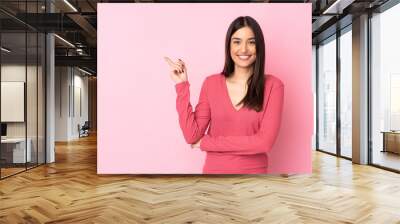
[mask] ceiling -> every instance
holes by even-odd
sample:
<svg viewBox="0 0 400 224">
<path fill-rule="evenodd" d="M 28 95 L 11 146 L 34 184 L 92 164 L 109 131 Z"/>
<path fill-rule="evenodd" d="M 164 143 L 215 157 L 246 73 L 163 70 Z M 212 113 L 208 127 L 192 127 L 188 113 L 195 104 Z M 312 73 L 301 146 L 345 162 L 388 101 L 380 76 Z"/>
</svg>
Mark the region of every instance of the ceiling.
<svg viewBox="0 0 400 224">
<path fill-rule="evenodd" d="M 46 10 L 46 0 L 25 1 L 17 0 L 0 0 L 0 19 L 1 29 L 3 33 L 2 38 L 7 38 L 8 45 L 21 50 L 18 46 L 24 46 L 25 40 L 22 33 L 27 28 L 32 31 L 49 32 L 55 32 L 60 38 L 55 38 L 56 50 L 56 65 L 61 65 L 78 66 L 86 68 L 91 71 L 96 72 L 97 41 L 97 3 L 141 3 L 146 2 L 159 3 L 182 2 L 228 2 L 226 1 L 211 0 L 195 1 L 184 1 L 114 0 L 47 0 L 48 5 Z M 312 27 L 313 43 L 316 43 L 331 35 L 335 32 L 337 28 L 343 27 L 351 23 L 352 17 L 368 10 L 372 10 L 389 0 L 263 0 L 237 1 L 233 0 L 232 2 L 244 2 L 293 3 L 312 3 Z M 28 45 L 27 51 L 31 52 L 32 48 L 36 47 L 34 42 Z M 67 43 L 61 39 L 67 40 L 70 44 Z M 52 13 L 49 13 L 51 7 Z M 341 23 L 337 23 L 340 19 Z"/>
</svg>

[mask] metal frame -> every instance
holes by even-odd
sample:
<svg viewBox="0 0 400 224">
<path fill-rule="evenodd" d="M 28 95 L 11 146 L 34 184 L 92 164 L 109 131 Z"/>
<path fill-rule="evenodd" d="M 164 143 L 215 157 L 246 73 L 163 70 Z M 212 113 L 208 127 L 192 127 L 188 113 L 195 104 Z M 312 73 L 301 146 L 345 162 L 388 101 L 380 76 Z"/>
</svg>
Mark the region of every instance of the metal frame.
<svg viewBox="0 0 400 224">
<path fill-rule="evenodd" d="M 372 14 L 370 11 L 368 14 L 368 22 L 367 20 L 368 26 L 368 31 L 367 43 L 368 47 L 367 60 L 368 67 L 367 72 L 368 93 L 367 98 L 367 107 L 368 109 L 367 114 L 368 120 L 367 125 L 368 131 L 367 129 L 368 135 L 368 154 L 367 156 L 368 164 L 373 164 L 373 160 L 372 137 L 372 99 L 371 95 L 372 91 L 372 79 L 371 75 L 372 67 L 371 61 L 372 51 L 372 45 L 371 38 L 372 40 L 371 24 Z"/>
<path fill-rule="evenodd" d="M 316 48 L 315 56 L 316 54 L 316 66 L 315 70 L 316 75 L 315 80 L 316 98 L 316 116 L 315 114 L 316 122 L 316 132 L 315 136 L 316 136 L 315 142 L 316 150 L 320 149 L 319 148 L 319 140 L 318 142 L 319 136 L 319 62 L 318 64 L 319 58 L 319 44 L 317 44 L 315 50 Z"/>
<path fill-rule="evenodd" d="M 341 39 L 340 41 L 341 34 L 340 30 L 337 30 L 336 33 L 336 153 L 340 158 L 341 154 L 341 109 L 340 105 L 341 101 L 341 91 L 340 87 L 341 83 L 341 74 L 340 55 L 340 51 Z"/>
<path fill-rule="evenodd" d="M 38 70 L 39 62 L 39 34 L 40 33 L 36 32 L 36 74 L 36 93 L 37 105 L 39 105 L 39 83 L 38 79 L 39 75 L 39 68 Z M 36 109 L 36 142 L 37 146 L 36 161 L 36 166 L 38 166 L 39 162 L 39 106 L 37 106 Z M 39 12 L 39 4 L 38 0 L 36 6 L 36 11 Z"/>
<path fill-rule="evenodd" d="M 28 124 L 27 117 L 27 109 L 28 111 L 27 104 L 27 88 L 28 74 L 27 76 L 28 70 L 28 30 L 27 32 L 28 28 L 27 23 L 23 23 L 25 24 L 25 86 L 24 91 L 25 89 L 24 98 L 25 96 L 24 103 L 24 110 L 25 130 L 25 169 L 26 171 L 28 167 L 27 164 L 28 159 L 27 150 L 27 146 L 28 148 L 27 141 Z M 27 12 L 27 1 L 25 1 L 25 12 Z M 27 13 L 25 13 L 25 22 L 27 18 Z"/>
</svg>

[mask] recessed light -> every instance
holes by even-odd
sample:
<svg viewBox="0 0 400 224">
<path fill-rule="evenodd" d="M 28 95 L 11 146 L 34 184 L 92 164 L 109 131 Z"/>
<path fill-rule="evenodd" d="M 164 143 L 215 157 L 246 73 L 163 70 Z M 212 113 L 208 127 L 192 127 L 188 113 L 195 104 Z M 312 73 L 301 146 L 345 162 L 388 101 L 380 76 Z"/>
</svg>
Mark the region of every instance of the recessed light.
<svg viewBox="0 0 400 224">
<path fill-rule="evenodd" d="M 7 53 L 10 53 L 12 51 L 4 47 L 1 47 L 1 51 L 3 51 Z"/>
</svg>

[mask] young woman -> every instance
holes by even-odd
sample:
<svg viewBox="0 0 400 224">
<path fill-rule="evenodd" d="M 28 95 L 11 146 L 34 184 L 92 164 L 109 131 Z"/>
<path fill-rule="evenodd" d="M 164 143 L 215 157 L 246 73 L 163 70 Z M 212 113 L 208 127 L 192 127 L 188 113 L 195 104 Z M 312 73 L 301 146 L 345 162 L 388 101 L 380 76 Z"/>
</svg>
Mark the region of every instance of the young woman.
<svg viewBox="0 0 400 224">
<path fill-rule="evenodd" d="M 225 65 L 222 73 L 211 75 L 206 78 L 202 85 L 198 102 L 193 113 L 190 101 L 190 95 L 187 69 L 184 62 L 180 59 L 175 62 L 166 57 L 165 59 L 171 67 L 170 76 L 175 83 L 175 88 L 177 93 L 176 106 L 179 116 L 179 123 L 186 141 L 194 148 L 199 148 L 207 153 L 203 171 L 207 174 L 258 174 L 267 172 L 268 162 L 267 152 L 271 149 L 278 134 L 280 125 L 284 94 L 284 85 L 276 76 L 264 74 L 265 50 L 263 33 L 258 23 L 250 16 L 236 18 L 229 26 L 226 37 L 225 50 Z"/>
</svg>

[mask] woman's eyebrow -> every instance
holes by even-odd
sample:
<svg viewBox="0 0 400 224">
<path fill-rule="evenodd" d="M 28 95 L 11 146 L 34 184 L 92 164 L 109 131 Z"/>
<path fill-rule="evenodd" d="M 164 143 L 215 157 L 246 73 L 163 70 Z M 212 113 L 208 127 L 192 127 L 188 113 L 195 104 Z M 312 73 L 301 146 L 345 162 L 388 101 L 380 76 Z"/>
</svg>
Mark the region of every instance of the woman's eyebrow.
<svg viewBox="0 0 400 224">
<path fill-rule="evenodd" d="M 236 37 L 232 37 L 232 39 L 239 40 L 241 40 L 241 38 Z M 248 40 L 255 40 L 255 37 L 250 37 L 252 38 L 248 38 Z"/>
</svg>

